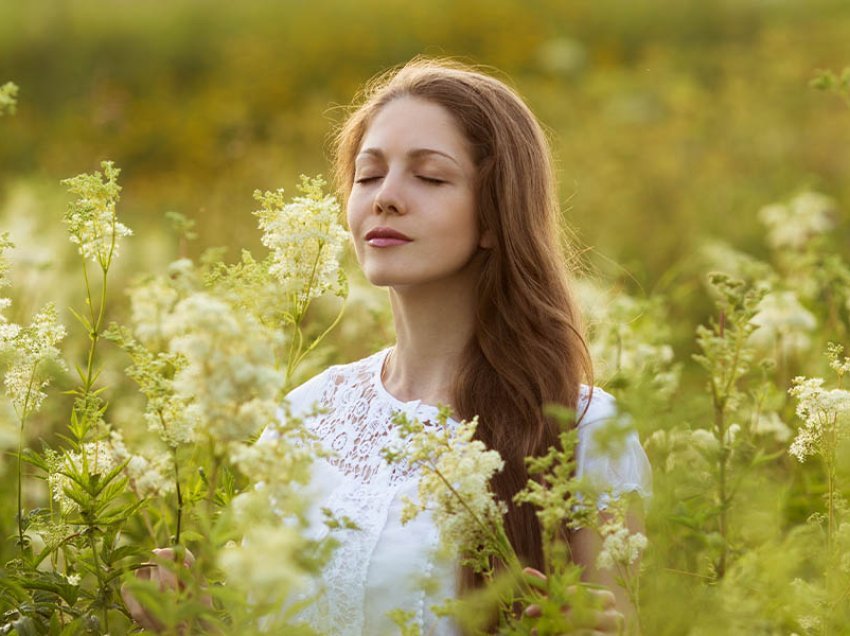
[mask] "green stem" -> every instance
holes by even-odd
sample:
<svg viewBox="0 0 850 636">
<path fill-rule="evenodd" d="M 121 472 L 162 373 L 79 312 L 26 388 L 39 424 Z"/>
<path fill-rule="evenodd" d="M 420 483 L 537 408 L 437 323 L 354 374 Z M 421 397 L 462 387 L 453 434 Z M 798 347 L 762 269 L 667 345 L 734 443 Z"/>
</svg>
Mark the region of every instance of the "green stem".
<svg viewBox="0 0 850 636">
<path fill-rule="evenodd" d="M 25 423 L 29 413 L 29 404 L 35 379 L 38 362 L 32 366 L 34 367 L 30 376 L 22 410 L 20 417 L 20 424 L 17 459 L 17 504 L 18 512 L 17 516 L 19 536 L 19 542 L 22 555 L 24 552 L 25 546 L 23 526 L 23 506 L 22 483 L 23 478 L 22 469 L 22 458 L 24 438 Z"/>
<path fill-rule="evenodd" d="M 107 592 L 106 583 L 104 582 L 97 553 L 96 543 L 94 539 L 95 526 L 89 526 L 88 533 L 88 537 L 93 559 L 94 570 L 98 581 L 98 585 L 101 598 L 105 633 L 109 632 L 107 597 Z"/>
<path fill-rule="evenodd" d="M 180 541 L 183 507 L 183 500 L 180 485 L 179 472 L 176 446 L 173 449 L 173 455 L 175 475 L 176 492 L 178 505 L 177 510 L 177 525 L 175 539 L 175 545 L 179 545 Z"/>
</svg>

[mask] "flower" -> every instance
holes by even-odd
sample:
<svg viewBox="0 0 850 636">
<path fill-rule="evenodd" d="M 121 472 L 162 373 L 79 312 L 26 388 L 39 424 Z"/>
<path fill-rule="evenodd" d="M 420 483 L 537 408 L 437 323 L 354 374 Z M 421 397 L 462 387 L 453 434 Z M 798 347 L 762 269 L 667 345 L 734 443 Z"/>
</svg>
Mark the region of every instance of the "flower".
<svg viewBox="0 0 850 636">
<path fill-rule="evenodd" d="M 78 199 L 70 204 L 64 218 L 69 232 L 71 241 L 79 246 L 79 252 L 84 258 L 93 260 L 104 269 L 108 269 L 112 258 L 117 255 L 121 238 L 132 234 L 131 230 L 117 221 L 115 209 L 121 187 L 116 183 L 120 170 L 110 161 L 102 161 L 103 174 L 97 170 L 94 174 L 83 174 L 62 181 Z"/>
<path fill-rule="evenodd" d="M 604 523 L 600 529 L 600 533 L 603 538 L 603 543 L 596 560 L 596 568 L 603 569 L 625 568 L 635 563 L 648 544 L 646 536 L 639 532 L 631 533 L 625 526 L 621 517 L 615 516 L 614 520 Z"/>
<path fill-rule="evenodd" d="M 817 326 L 817 321 L 814 315 L 802 306 L 793 292 L 789 291 L 767 293 L 759 302 L 757 306 L 757 312 L 749 322 L 757 327 L 749 336 L 749 342 L 769 349 L 778 341 L 786 351 L 802 352 L 808 349 L 809 343 L 807 332 L 813 331 Z"/>
<path fill-rule="evenodd" d="M 175 398 L 186 402 L 184 414 L 187 422 L 194 421 L 202 430 L 195 432 L 208 435 L 220 449 L 229 442 L 246 440 L 276 420 L 279 395 L 284 387 L 285 379 L 283 373 L 275 368 L 274 356 L 269 344 L 273 339 L 266 329 L 249 315 L 236 312 L 230 304 L 205 292 L 197 292 L 180 301 L 163 323 L 163 332 L 168 339 L 170 352 L 181 356 L 183 361 L 176 370 L 172 385 Z"/>
<path fill-rule="evenodd" d="M 131 306 L 131 319 L 136 337 L 145 345 L 157 345 L 163 340 L 162 323 L 165 317 L 171 312 L 179 297 L 178 291 L 164 278 L 156 277 L 143 284 L 136 285 L 128 292 Z"/>
<path fill-rule="evenodd" d="M 823 378 L 812 378 L 796 377 L 792 382 L 793 386 L 788 392 L 797 399 L 796 412 L 799 418 L 804 421 L 788 451 L 802 463 L 809 456 L 826 453 L 835 442 L 842 438 L 848 437 L 848 424 L 850 424 L 850 391 L 839 389 L 823 389 Z"/>
<path fill-rule="evenodd" d="M 277 277 L 286 292 L 295 295 L 300 305 L 330 290 L 344 296 L 339 259 L 349 235 L 338 222 L 340 211 L 339 205 L 335 197 L 323 194 L 322 189 L 325 183 L 320 177 L 312 179 L 302 176 L 298 189 L 304 196 L 295 197 L 290 203 L 285 203 L 282 189 L 263 193 L 256 191 L 253 197 L 262 204 L 262 208 L 254 213 L 259 219 L 259 227 L 263 230 L 262 243 L 272 251 L 271 273 Z"/>
<path fill-rule="evenodd" d="M 65 329 L 58 321 L 56 310 L 53 304 L 49 304 L 34 317 L 31 325 L 24 328 L 7 329 L 3 335 L 7 339 L 6 344 L 13 354 L 13 360 L 5 375 L 4 382 L 7 395 L 10 399 L 19 417 L 38 410 L 47 395 L 43 390 L 49 383 L 49 377 L 45 377 L 39 368 L 43 362 L 51 360 L 61 364 L 59 350 L 55 347 L 65 336 Z"/>
<path fill-rule="evenodd" d="M 260 524 L 248 529 L 242 544 L 230 543 L 223 548 L 218 557 L 218 564 L 226 576 L 228 585 L 248 593 L 254 604 L 271 605 L 284 601 L 299 584 L 306 573 L 299 565 L 305 546 L 305 542 L 297 528 L 286 524 Z"/>
<path fill-rule="evenodd" d="M 8 82 L 0 86 L 0 116 L 14 114 L 16 110 L 17 100 L 18 86 L 12 82 Z"/>
<path fill-rule="evenodd" d="M 771 247 L 777 250 L 789 249 L 800 250 L 814 237 L 828 232 L 834 225 L 833 215 L 835 210 L 835 202 L 830 198 L 817 192 L 803 192 L 786 203 L 771 204 L 762 208 L 758 213 L 759 218 L 765 226 L 768 233 L 767 240 Z"/>
<path fill-rule="evenodd" d="M 506 505 L 496 500 L 489 486 L 492 476 L 503 468 L 504 463 L 498 452 L 487 449 L 483 442 L 473 439 L 477 425 L 477 418 L 454 426 L 448 426 L 448 411 L 442 408 L 435 424 L 426 425 L 417 419 L 410 419 L 402 412 L 397 413 L 393 420 L 397 427 L 398 441 L 383 450 L 383 457 L 390 463 L 405 463 L 411 468 L 420 471 L 418 486 L 418 503 L 406 498 L 402 514 L 402 524 L 406 523 L 428 508 L 439 530 L 442 547 L 466 552 L 476 552 L 482 545 L 493 546 L 494 529 L 501 527 Z"/>
</svg>

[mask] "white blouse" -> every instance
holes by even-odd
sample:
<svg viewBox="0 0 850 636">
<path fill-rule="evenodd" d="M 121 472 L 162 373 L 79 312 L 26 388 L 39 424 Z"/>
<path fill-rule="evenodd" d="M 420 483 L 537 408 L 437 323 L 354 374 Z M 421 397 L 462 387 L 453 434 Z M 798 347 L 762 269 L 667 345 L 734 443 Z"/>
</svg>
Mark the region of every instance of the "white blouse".
<svg viewBox="0 0 850 636">
<path fill-rule="evenodd" d="M 313 505 L 313 536 L 318 539 L 331 533 L 339 543 L 322 574 L 323 592 L 303 617 L 320 632 L 342 636 L 397 634 L 399 630 L 385 614 L 395 608 L 413 612 L 421 634 L 448 634 L 456 632 L 448 620 L 436 618 L 429 608 L 454 595 L 455 567 L 437 556 L 438 532 L 427 511 L 402 527 L 400 520 L 403 496 L 416 500 L 418 475 L 404 464 L 387 465 L 380 450 L 397 439 L 391 416 L 398 410 L 424 421 L 437 417 L 437 407 L 416 401 L 402 402 L 391 395 L 382 384 L 381 370 L 389 348 L 356 362 L 331 367 L 292 391 L 288 396 L 292 417 L 305 417 L 305 424 L 333 456 L 315 461 L 308 494 Z M 634 490 L 647 497 L 651 490 L 651 468 L 635 432 L 629 433 L 618 457 L 603 452 L 593 441 L 593 434 L 616 414 L 612 396 L 594 387 L 591 404 L 578 427 L 577 472 L 599 490 L 609 490 L 616 495 Z M 329 530 L 322 522 L 321 508 L 329 508 L 337 517 L 348 516 L 359 528 Z M 585 409 L 587 389 L 583 386 L 578 411 Z M 318 404 L 324 413 L 307 417 Z M 270 442 L 274 436 L 264 433 L 260 440 Z"/>
</svg>

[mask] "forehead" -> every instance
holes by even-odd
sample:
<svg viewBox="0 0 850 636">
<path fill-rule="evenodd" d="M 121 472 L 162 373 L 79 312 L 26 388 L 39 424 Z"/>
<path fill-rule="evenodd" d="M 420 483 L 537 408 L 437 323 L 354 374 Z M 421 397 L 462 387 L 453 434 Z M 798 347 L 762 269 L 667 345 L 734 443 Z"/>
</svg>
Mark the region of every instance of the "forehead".
<svg viewBox="0 0 850 636">
<path fill-rule="evenodd" d="M 450 155 L 460 161 L 472 162 L 469 143 L 452 114 L 445 108 L 437 103 L 416 97 L 405 96 L 393 100 L 380 109 L 369 124 L 362 140 L 360 150 L 369 149 L 379 150 L 383 155 L 404 154 L 419 148 L 430 148 Z"/>
</svg>

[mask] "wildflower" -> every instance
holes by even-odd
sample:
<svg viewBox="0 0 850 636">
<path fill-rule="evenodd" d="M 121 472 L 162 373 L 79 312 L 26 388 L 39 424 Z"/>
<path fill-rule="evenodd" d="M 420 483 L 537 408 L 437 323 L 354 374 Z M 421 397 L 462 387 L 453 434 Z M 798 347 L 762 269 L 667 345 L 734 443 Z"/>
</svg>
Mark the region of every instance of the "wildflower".
<svg viewBox="0 0 850 636">
<path fill-rule="evenodd" d="M 448 411 L 442 408 L 436 424 L 426 425 L 416 419 L 411 420 L 403 413 L 398 413 L 394 418 L 401 444 L 384 448 L 384 457 L 389 463 L 402 462 L 421 472 L 418 484 L 418 503 L 406 498 L 402 514 L 402 524 L 407 523 L 424 510 L 429 509 L 438 528 L 443 547 L 452 547 L 462 552 L 475 551 L 482 545 L 493 546 L 494 529 L 500 527 L 507 506 L 496 500 L 489 486 L 492 476 L 503 468 L 504 463 L 498 452 L 489 449 L 479 440 L 473 440 L 478 418 L 452 426 L 447 425 Z"/>
<path fill-rule="evenodd" d="M 71 585 L 75 585 L 75 586 L 79 585 L 81 579 L 80 575 L 75 573 L 70 575 L 66 577 L 67 582 Z"/>
<path fill-rule="evenodd" d="M 823 389 L 823 378 L 813 378 L 795 377 L 788 392 L 798 400 L 796 414 L 803 420 L 803 424 L 790 448 L 789 452 L 802 462 L 809 456 L 817 454 L 824 454 L 829 451 L 829 447 L 842 438 L 848 437 L 848 424 L 850 424 L 850 391 L 839 389 Z"/>
<path fill-rule="evenodd" d="M 758 327 L 748 336 L 751 344 L 761 345 L 766 348 L 772 347 L 777 342 L 787 351 L 801 352 L 806 351 L 810 343 L 807 333 L 813 331 L 817 326 L 817 321 L 814 315 L 802 306 L 793 292 L 785 291 L 768 293 L 760 300 L 756 308 L 757 312 L 750 321 L 752 325 Z"/>
<path fill-rule="evenodd" d="M 232 441 L 242 441 L 252 436 L 276 420 L 278 396 L 284 385 L 283 374 L 275 368 L 273 354 L 269 347 L 265 329 L 249 316 L 237 313 L 229 304 L 207 293 L 197 292 L 180 301 L 164 322 L 163 331 L 168 338 L 170 351 L 181 356 L 185 362 L 176 371 L 172 384 L 175 397 L 188 402 L 183 416 L 189 421 L 203 422 L 204 432 L 221 447 Z"/>
<path fill-rule="evenodd" d="M 176 289 L 160 276 L 134 287 L 129 292 L 131 308 L 131 318 L 136 337 L 144 344 L 150 346 L 159 344 L 164 338 L 162 331 L 162 324 L 164 319 L 172 310 L 178 299 L 178 293 Z"/>
<path fill-rule="evenodd" d="M 305 541 L 296 528 L 286 524 L 260 524 L 248 529 L 241 545 L 233 543 L 226 545 L 221 551 L 218 558 L 218 565 L 226 575 L 228 586 L 242 590 L 249 594 L 253 604 L 269 605 L 278 603 L 288 598 L 301 582 L 305 573 L 299 565 L 305 546 Z"/>
<path fill-rule="evenodd" d="M 198 424 L 197 419 L 188 409 L 192 397 L 174 394 L 173 375 L 186 366 L 186 359 L 182 354 L 169 352 L 152 352 L 134 339 L 128 330 L 112 329 L 105 334 L 110 338 L 119 342 L 122 347 L 131 357 L 132 364 L 126 371 L 128 377 L 136 382 L 147 401 L 144 417 L 149 430 L 158 434 L 165 443 L 172 447 L 193 442 Z"/>
<path fill-rule="evenodd" d="M 121 188 L 116 181 L 121 169 L 115 168 L 111 161 L 102 161 L 103 174 L 97 170 L 93 175 L 83 174 L 62 181 L 78 199 L 70 203 L 64 219 L 72 242 L 78 245 L 79 252 L 84 258 L 93 260 L 107 270 L 113 257 L 117 256 L 120 239 L 132 234 L 131 230 L 117 221 L 115 209 Z"/>
<path fill-rule="evenodd" d="M 753 433 L 759 435 L 772 436 L 779 442 L 784 442 L 788 440 L 792 433 L 791 429 L 783 422 L 778 413 L 772 411 L 763 414 L 755 420 L 752 429 Z"/>
<path fill-rule="evenodd" d="M 768 231 L 767 239 L 772 248 L 779 250 L 787 249 L 800 250 L 813 238 L 829 231 L 834 225 L 833 215 L 835 210 L 835 202 L 830 198 L 817 192 L 803 192 L 784 204 L 773 204 L 763 207 L 757 215 Z"/>
<path fill-rule="evenodd" d="M 615 514 L 615 518 L 603 524 L 600 528 L 600 533 L 603 539 L 602 546 L 596 560 L 596 568 L 601 569 L 627 568 L 637 561 L 648 543 L 646 536 L 639 532 L 631 533 L 619 516 Z"/>
<path fill-rule="evenodd" d="M 294 295 L 300 304 L 329 291 L 342 295 L 341 273 L 338 260 L 349 235 L 338 222 L 340 211 L 339 205 L 335 197 L 323 194 L 324 181 L 320 178 L 312 179 L 302 176 L 298 189 L 304 196 L 295 197 L 290 203 L 285 203 L 282 189 L 272 192 L 255 192 L 253 197 L 262 204 L 262 208 L 254 213 L 259 219 L 259 227 L 263 230 L 262 243 L 271 250 L 273 261 L 269 271 L 279 279 L 286 293 Z"/>
<path fill-rule="evenodd" d="M 124 472 L 129 480 L 129 486 L 139 497 L 160 497 L 175 491 L 174 470 L 172 460 L 167 454 L 157 453 L 149 457 L 144 455 L 131 453 L 124 443 L 122 434 L 117 431 L 112 431 L 109 440 L 112 455 L 117 464 L 126 462 Z"/>
<path fill-rule="evenodd" d="M 14 114 L 16 110 L 17 100 L 18 86 L 12 82 L 8 82 L 0 86 L 0 116 Z"/>
<path fill-rule="evenodd" d="M 5 376 L 4 382 L 6 391 L 19 417 L 38 410 L 46 396 L 43 390 L 49 383 L 49 378 L 40 373 L 39 367 L 41 363 L 49 360 L 60 361 L 60 353 L 56 346 L 65 336 L 65 328 L 58 322 L 55 306 L 49 304 L 35 316 L 30 326 L 7 331 L 5 335 L 11 338 L 8 343 L 13 352 L 13 361 Z"/>
<path fill-rule="evenodd" d="M 841 345 L 833 343 L 827 343 L 827 357 L 831 368 L 841 377 L 846 374 L 850 373 L 850 357 L 842 357 L 845 348 Z"/>
</svg>

